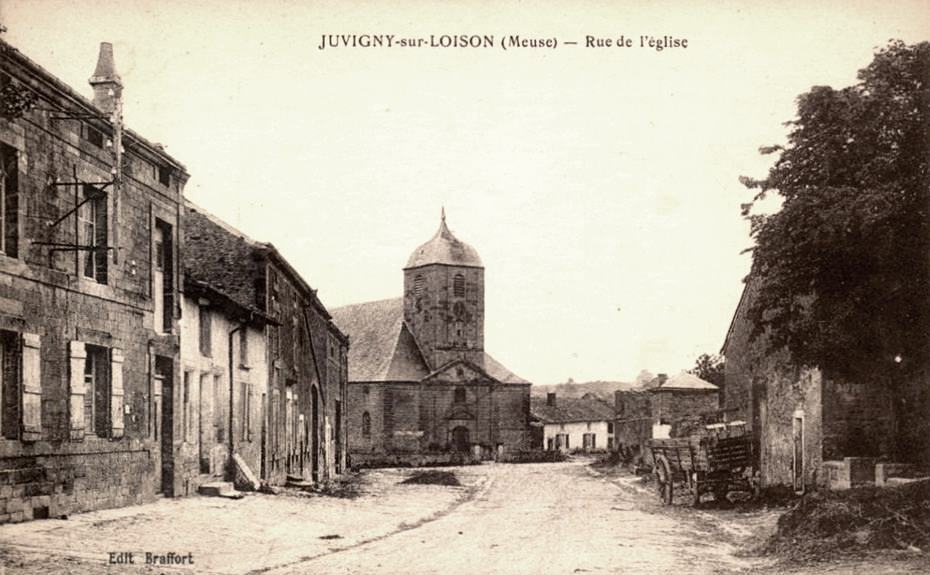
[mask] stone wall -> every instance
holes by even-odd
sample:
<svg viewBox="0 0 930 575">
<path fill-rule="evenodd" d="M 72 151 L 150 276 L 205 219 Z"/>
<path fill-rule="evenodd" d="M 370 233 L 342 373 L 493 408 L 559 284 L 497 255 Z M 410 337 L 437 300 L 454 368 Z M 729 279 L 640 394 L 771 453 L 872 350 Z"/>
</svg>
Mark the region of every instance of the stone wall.
<svg viewBox="0 0 930 575">
<path fill-rule="evenodd" d="M 665 424 L 672 424 L 678 420 L 715 412 L 719 408 L 718 391 L 694 390 L 672 390 L 652 389 L 652 414 L 655 422 Z"/>
<path fill-rule="evenodd" d="M 123 177 L 119 203 L 112 186 L 95 185 L 107 194 L 97 210 L 108 216 L 97 224 L 113 250 L 98 252 L 100 262 L 106 262 L 106 273 L 85 278 L 86 251 L 56 251 L 40 242 L 87 245 L 79 233 L 74 210 L 87 189 L 69 183 L 110 181 L 113 158 L 105 141 L 114 135 L 107 119 L 69 120 L 45 110 L 96 112 L 87 101 L 5 45 L 1 72 L 40 95 L 40 106 L 16 120 L 0 119 L 0 143 L 15 153 L 16 243 L 0 256 L 0 326 L 11 344 L 5 351 L 23 350 L 16 363 L 17 381 L 7 381 L 3 393 L 17 395 L 4 419 L 0 458 L 0 523 L 149 501 L 161 490 L 161 452 L 153 414 L 154 391 L 151 370 L 156 354 L 168 358 L 177 370 L 177 335 L 154 332 L 153 263 L 153 234 L 156 218 L 171 226 L 170 262 L 177 262 L 177 247 L 181 241 L 177 218 L 181 189 L 188 176 L 175 161 L 132 133 L 126 135 Z M 99 364 L 102 394 L 94 394 L 94 427 L 86 427 L 85 369 L 90 352 Z M 178 268 L 167 269 L 169 297 L 176 296 Z M 169 325 L 176 316 L 177 297 L 168 308 Z M 167 181 L 157 177 L 167 170 Z"/>
</svg>

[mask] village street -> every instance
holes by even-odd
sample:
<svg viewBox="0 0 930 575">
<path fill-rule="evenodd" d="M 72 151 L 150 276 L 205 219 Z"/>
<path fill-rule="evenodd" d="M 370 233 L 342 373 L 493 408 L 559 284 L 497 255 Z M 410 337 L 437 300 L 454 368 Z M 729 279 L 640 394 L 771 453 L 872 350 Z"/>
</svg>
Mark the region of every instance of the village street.
<svg viewBox="0 0 930 575">
<path fill-rule="evenodd" d="M 252 494 L 239 501 L 199 497 L 160 501 L 154 504 L 76 515 L 66 520 L 50 520 L 0 526 L 0 558 L 6 574 L 31 573 L 295 573 L 554 573 L 724 573 L 745 571 L 760 566 L 758 561 L 733 556 L 738 544 L 752 535 L 745 527 L 716 525 L 707 515 L 659 508 L 634 477 L 605 478 L 582 462 L 516 465 L 497 464 L 452 468 L 463 487 L 400 484 L 413 470 L 368 471 L 362 474 L 359 498 Z M 191 555 L 194 565 L 156 568 L 143 566 L 144 553 Z M 107 565 L 110 552 L 133 552 L 135 565 Z"/>
</svg>

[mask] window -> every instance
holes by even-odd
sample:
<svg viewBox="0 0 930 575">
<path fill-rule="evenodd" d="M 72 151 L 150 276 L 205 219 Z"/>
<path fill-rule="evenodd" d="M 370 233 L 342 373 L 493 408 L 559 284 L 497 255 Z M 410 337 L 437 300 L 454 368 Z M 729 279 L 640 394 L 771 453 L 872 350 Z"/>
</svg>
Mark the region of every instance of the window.
<svg viewBox="0 0 930 575">
<path fill-rule="evenodd" d="M 609 434 L 613 434 L 614 432 L 614 423 L 612 422 L 608 422 L 607 425 L 607 433 Z"/>
<path fill-rule="evenodd" d="M 249 360 L 248 330 L 246 327 L 242 327 L 239 332 L 239 343 L 240 347 L 239 351 L 240 359 L 240 365 L 246 367 L 250 365 Z"/>
<path fill-rule="evenodd" d="M 365 411 L 362 415 L 362 436 L 368 438 L 371 434 L 371 420 L 369 412 Z"/>
<path fill-rule="evenodd" d="M 85 128 L 84 137 L 88 142 L 95 146 L 99 148 L 104 148 L 104 134 L 99 130 L 89 125 L 84 124 Z"/>
<path fill-rule="evenodd" d="M 84 185 L 84 202 L 78 211 L 80 244 L 85 247 L 83 261 L 83 276 L 94 280 L 100 283 L 107 283 L 108 250 L 107 251 L 108 237 L 107 193 L 91 186 Z"/>
<path fill-rule="evenodd" d="M 0 361 L 2 365 L 0 372 L 0 401 L 2 405 L 0 412 L 0 425 L 3 437 L 10 439 L 19 439 L 20 435 L 22 385 L 21 364 L 21 348 L 19 344 L 19 334 L 6 331 L 0 331 Z"/>
<path fill-rule="evenodd" d="M 460 387 L 455 389 L 454 394 L 454 403 L 459 404 L 466 402 L 466 392 L 465 388 Z"/>
<path fill-rule="evenodd" d="M 414 292 L 417 297 L 419 297 L 423 295 L 425 281 L 422 275 L 417 275 L 414 279 Z"/>
<path fill-rule="evenodd" d="M 583 448 L 586 450 L 592 450 L 596 448 L 596 435 L 593 433 L 584 433 L 583 436 Z"/>
<path fill-rule="evenodd" d="M 173 324 L 174 298 L 173 236 L 172 225 L 156 218 L 153 240 L 153 258 L 152 295 L 155 307 L 155 330 L 160 333 L 171 333 Z"/>
<path fill-rule="evenodd" d="M 169 167 L 160 165 L 156 168 L 157 170 L 158 182 L 167 187 L 170 186 L 171 180 L 171 171 Z"/>
<path fill-rule="evenodd" d="M 107 437 L 109 428 L 110 402 L 110 391 L 109 354 L 106 348 L 87 344 L 86 349 L 86 358 L 84 366 L 84 415 L 85 433 L 91 432 L 101 437 Z"/>
<path fill-rule="evenodd" d="M 211 318 L 210 309 L 202 304 L 199 308 L 199 349 L 202 356 L 207 357 L 211 357 L 212 353 L 212 339 Z"/>
<path fill-rule="evenodd" d="M 465 277 L 461 274 L 455 274 L 453 281 L 453 295 L 456 297 L 465 297 Z"/>
<path fill-rule="evenodd" d="M 0 144 L 0 252 L 12 257 L 18 257 L 19 218 L 18 201 L 18 156 L 16 150 L 9 146 Z"/>
</svg>

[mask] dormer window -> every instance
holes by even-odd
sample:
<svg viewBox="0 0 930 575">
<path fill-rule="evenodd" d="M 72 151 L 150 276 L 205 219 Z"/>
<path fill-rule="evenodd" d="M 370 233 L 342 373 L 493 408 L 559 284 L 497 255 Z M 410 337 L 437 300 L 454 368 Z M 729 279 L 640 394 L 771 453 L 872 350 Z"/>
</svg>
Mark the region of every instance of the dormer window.
<svg viewBox="0 0 930 575">
<path fill-rule="evenodd" d="M 453 293 L 454 297 L 465 297 L 465 277 L 461 274 L 456 274 L 453 279 Z"/>
</svg>

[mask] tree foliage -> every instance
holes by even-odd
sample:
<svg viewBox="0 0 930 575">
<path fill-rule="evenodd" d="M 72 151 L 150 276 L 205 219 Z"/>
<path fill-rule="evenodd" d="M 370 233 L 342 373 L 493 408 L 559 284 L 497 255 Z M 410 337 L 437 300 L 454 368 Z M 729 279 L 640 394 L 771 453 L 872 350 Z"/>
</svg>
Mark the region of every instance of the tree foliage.
<svg viewBox="0 0 930 575">
<path fill-rule="evenodd" d="M 797 118 L 791 122 L 787 146 L 764 148 L 761 152 L 780 154 L 764 180 L 742 179 L 760 201 L 770 192 L 782 196 L 781 210 L 771 215 L 748 215 L 750 207 L 744 206 L 754 240 L 752 276 L 759 289 L 747 313 L 755 327 L 754 336 L 765 332 L 771 345 L 787 348 L 798 362 L 849 374 L 872 368 L 885 371 L 896 356 L 918 360 L 926 351 L 929 246 L 928 237 L 928 140 L 930 136 L 930 44 L 909 45 L 893 40 L 859 73 L 856 85 L 841 89 L 818 86 L 797 98 Z"/>
<path fill-rule="evenodd" d="M 690 373 L 708 382 L 712 383 L 722 389 L 725 381 L 724 376 L 724 368 L 725 366 L 724 359 L 718 355 L 711 355 L 706 353 L 699 356 L 696 361 L 694 367 L 690 370 Z"/>
</svg>

